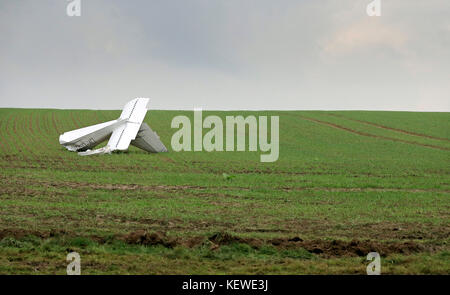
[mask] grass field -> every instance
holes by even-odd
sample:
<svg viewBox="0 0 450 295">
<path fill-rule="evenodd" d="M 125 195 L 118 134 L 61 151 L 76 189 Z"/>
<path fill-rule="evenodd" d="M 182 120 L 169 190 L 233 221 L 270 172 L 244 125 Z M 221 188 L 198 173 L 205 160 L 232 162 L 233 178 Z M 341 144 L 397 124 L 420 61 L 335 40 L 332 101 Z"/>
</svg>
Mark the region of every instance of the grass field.
<svg viewBox="0 0 450 295">
<path fill-rule="evenodd" d="M 182 114 L 192 117 L 192 112 L 172 111 L 148 111 L 146 121 L 161 137 L 170 152 L 161 154 L 149 154 L 133 147 L 126 153 L 87 157 L 82 157 L 59 146 L 58 135 L 66 131 L 118 118 L 119 111 L 0 109 L 0 274 L 66 274 L 66 254 L 74 250 L 81 254 L 81 274 L 366 274 L 366 254 L 376 250 L 382 255 L 382 274 L 450 274 L 450 197 L 450 113 L 372 112 L 355 111 L 343 112 L 294 111 L 290 112 L 204 112 L 204 115 L 278 115 L 280 119 L 280 156 L 276 163 L 260 163 L 260 152 L 171 152 L 170 141 L 175 130 L 170 128 L 172 117 Z"/>
</svg>

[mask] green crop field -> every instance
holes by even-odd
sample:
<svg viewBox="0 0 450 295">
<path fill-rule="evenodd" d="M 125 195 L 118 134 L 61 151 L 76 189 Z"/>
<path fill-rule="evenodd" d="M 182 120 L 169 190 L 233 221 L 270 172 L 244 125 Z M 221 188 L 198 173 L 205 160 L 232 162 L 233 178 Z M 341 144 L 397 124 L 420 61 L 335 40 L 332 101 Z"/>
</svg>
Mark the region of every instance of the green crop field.
<svg viewBox="0 0 450 295">
<path fill-rule="evenodd" d="M 336 111 L 204 112 L 204 116 L 214 114 L 223 118 L 227 115 L 278 115 L 280 124 L 280 152 L 278 162 L 260 163 L 260 152 L 173 152 L 170 147 L 171 137 L 176 130 L 170 128 L 172 117 L 182 114 L 193 117 L 192 111 L 148 111 L 146 121 L 160 136 L 170 152 L 152 155 L 131 146 L 129 152 L 83 157 L 68 151 L 59 144 L 58 137 L 63 132 L 117 118 L 121 111 L 55 110 L 45 109 L 0 109 L 0 274 L 66 274 L 66 255 L 73 250 L 81 254 L 81 274 L 366 274 L 366 255 L 372 251 L 380 252 L 382 274 L 450 274 L 450 197 L 450 113 Z"/>
</svg>

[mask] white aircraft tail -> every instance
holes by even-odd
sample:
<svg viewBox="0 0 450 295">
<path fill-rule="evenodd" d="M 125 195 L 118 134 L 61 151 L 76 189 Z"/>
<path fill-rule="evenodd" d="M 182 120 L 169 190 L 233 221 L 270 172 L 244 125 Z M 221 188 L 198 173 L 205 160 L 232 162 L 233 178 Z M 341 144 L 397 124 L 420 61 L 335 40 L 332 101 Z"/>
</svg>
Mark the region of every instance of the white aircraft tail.
<svg viewBox="0 0 450 295">
<path fill-rule="evenodd" d="M 147 110 L 148 98 L 136 98 L 126 104 L 119 119 L 126 120 L 126 123 L 122 125 L 118 128 L 114 130 L 108 142 L 108 146 L 110 147 L 111 151 L 118 150 L 124 150 L 128 149 L 131 141 L 135 139 L 138 132 L 146 114 Z"/>
</svg>

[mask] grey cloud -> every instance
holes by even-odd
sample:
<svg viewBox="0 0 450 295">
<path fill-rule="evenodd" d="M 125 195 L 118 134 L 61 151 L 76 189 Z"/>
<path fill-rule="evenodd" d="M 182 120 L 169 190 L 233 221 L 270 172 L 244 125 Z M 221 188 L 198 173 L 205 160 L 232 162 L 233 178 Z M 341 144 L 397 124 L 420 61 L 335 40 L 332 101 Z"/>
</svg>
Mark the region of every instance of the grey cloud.
<svg viewBox="0 0 450 295">
<path fill-rule="evenodd" d="M 0 107 L 35 107 L 120 109 L 123 103 L 136 96 L 151 97 L 151 108 L 168 109 L 191 109 L 196 106 L 205 109 L 377 109 L 396 110 L 449 111 L 450 43 L 450 3 L 445 0 L 416 1 L 414 5 L 408 0 L 382 1 L 382 17 L 370 18 L 365 13 L 365 7 L 371 0 L 316 1 L 308 0 L 286 0 L 282 1 L 254 0 L 243 1 L 231 0 L 154 1 L 82 0 L 82 17 L 67 17 L 64 11 L 68 2 L 63 0 L 23 1 L 6 0 L 0 3 Z"/>
</svg>

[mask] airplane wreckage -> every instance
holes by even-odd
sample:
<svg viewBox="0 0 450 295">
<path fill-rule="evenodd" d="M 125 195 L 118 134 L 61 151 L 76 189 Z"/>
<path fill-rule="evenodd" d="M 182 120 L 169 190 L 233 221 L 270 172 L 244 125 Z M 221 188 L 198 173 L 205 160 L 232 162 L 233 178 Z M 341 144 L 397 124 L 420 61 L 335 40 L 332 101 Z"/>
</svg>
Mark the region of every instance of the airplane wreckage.
<svg viewBox="0 0 450 295">
<path fill-rule="evenodd" d="M 151 153 L 167 152 L 167 149 L 161 141 L 158 135 L 143 121 L 147 112 L 148 98 L 136 98 L 127 103 L 118 119 L 86 127 L 63 133 L 59 138 L 59 143 L 70 151 L 76 151 L 80 155 L 84 156 L 89 155 L 110 153 L 117 150 L 122 151 L 127 150 L 130 144 Z M 107 146 L 94 150 L 90 149 L 109 139 Z"/>
</svg>

